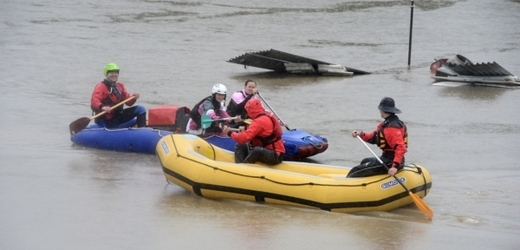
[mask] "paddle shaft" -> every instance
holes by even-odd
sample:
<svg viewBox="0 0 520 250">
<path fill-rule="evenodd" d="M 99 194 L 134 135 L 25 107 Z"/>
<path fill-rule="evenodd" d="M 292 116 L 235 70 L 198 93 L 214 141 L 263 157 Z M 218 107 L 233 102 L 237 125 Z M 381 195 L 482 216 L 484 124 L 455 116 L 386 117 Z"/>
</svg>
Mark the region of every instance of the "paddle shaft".
<svg viewBox="0 0 520 250">
<path fill-rule="evenodd" d="M 217 119 L 213 120 L 209 115 L 202 115 L 201 118 L 201 127 L 204 129 L 209 128 L 213 122 L 226 121 L 232 120 L 238 118 L 238 116 L 225 118 Z"/>
<path fill-rule="evenodd" d="M 259 92 L 257 94 L 260 98 L 268 107 L 276 116 L 280 121 L 284 127 L 286 127 L 287 130 L 291 130 L 290 129 L 280 117 L 267 102 L 262 96 Z"/>
<path fill-rule="evenodd" d="M 201 116 L 207 121 L 204 122 L 210 122 L 223 121 L 227 121 L 232 120 L 238 118 L 238 116 L 225 118 L 215 119 L 213 120 L 210 116 L 206 115 Z"/>
<path fill-rule="evenodd" d="M 132 97 L 128 98 L 125 100 L 119 103 L 118 103 L 111 107 L 111 109 L 116 108 L 122 105 L 128 101 L 129 101 L 135 98 L 135 96 L 130 96 Z M 107 111 L 103 111 L 91 117 L 90 120 L 97 118 L 105 114 L 106 112 Z"/>
</svg>

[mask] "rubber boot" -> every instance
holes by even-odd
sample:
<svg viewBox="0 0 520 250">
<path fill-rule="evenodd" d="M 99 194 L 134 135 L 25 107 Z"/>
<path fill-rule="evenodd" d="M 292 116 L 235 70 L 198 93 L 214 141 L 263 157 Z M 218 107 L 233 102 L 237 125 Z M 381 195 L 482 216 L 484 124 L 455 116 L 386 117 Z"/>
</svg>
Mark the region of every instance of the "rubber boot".
<svg viewBox="0 0 520 250">
<path fill-rule="evenodd" d="M 137 121 L 137 127 L 145 127 L 146 125 L 146 111 L 145 113 L 139 115 L 138 114 L 136 119 Z"/>
</svg>

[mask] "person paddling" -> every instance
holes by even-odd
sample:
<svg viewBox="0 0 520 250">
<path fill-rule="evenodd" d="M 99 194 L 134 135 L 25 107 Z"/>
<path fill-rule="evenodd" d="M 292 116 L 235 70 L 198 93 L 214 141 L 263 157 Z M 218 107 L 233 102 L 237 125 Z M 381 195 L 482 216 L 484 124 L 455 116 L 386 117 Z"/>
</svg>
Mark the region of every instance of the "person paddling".
<svg viewBox="0 0 520 250">
<path fill-rule="evenodd" d="M 203 128 L 201 119 L 203 115 L 209 116 L 213 120 L 219 120 L 226 119 L 230 121 L 233 119 L 236 121 L 240 121 L 240 117 L 233 118 L 229 116 L 225 109 L 225 101 L 227 93 L 227 89 L 225 85 L 218 83 L 212 87 L 212 95 L 204 98 L 196 104 L 194 106 L 191 110 L 189 114 L 190 118 L 187 124 L 186 130 L 188 133 L 205 136 L 223 133 L 218 123 L 214 122 L 207 128 Z"/>
<path fill-rule="evenodd" d="M 134 98 L 125 102 L 126 105 L 130 106 L 134 105 L 136 101 L 141 96 L 137 92 L 130 95 L 123 83 L 118 80 L 120 69 L 115 63 L 108 63 L 105 67 L 103 72 L 106 79 L 96 84 L 91 97 L 91 109 L 96 114 L 103 112 L 107 112 L 105 114 L 100 116 L 95 119 L 95 123 L 102 127 L 111 128 L 116 128 L 120 125 L 136 118 L 136 123 L 138 127 L 146 127 L 146 109 L 144 106 L 138 105 L 124 109 L 123 106 L 117 106 L 116 108 L 112 108 L 115 104 L 119 103 L 133 96 Z"/>
<path fill-rule="evenodd" d="M 363 177 L 381 174 L 387 174 L 392 176 L 399 170 L 403 168 L 405 159 L 404 156 L 407 151 L 408 141 L 408 137 L 407 128 L 404 122 L 403 122 L 395 115 L 402 112 L 396 107 L 393 99 L 389 97 L 385 97 L 380 102 L 379 107 L 381 118 L 385 119 L 377 126 L 376 130 L 369 133 L 366 133 L 360 130 L 355 130 L 351 132 L 352 137 L 357 138 L 358 136 L 364 141 L 372 144 L 376 144 L 383 152 L 380 158 L 385 165 L 381 164 L 376 157 L 371 157 L 363 159 L 360 164 L 351 169 L 346 177 Z"/>
</svg>

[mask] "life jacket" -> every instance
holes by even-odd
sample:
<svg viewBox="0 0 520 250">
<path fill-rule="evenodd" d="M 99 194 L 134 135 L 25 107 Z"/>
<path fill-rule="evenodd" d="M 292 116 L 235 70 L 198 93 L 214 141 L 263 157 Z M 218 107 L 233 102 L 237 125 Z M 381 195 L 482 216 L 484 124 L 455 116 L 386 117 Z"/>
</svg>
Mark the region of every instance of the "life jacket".
<svg viewBox="0 0 520 250">
<path fill-rule="evenodd" d="M 202 103 L 207 100 L 209 100 L 213 103 L 215 113 L 218 114 L 220 113 L 221 104 L 215 100 L 212 96 L 208 96 L 197 103 L 191 110 L 189 114 L 191 119 L 197 124 L 197 128 L 201 128 L 201 120 L 202 114 L 199 113 L 199 108 Z M 216 130 L 219 127 L 214 123 L 212 123 L 211 127 L 205 130 L 210 133 L 211 128 L 215 127 Z"/>
<path fill-rule="evenodd" d="M 111 107 L 120 102 L 123 101 L 123 95 L 122 91 L 118 88 L 118 86 L 117 82 L 113 84 L 111 83 L 106 79 L 105 78 L 102 82 L 105 86 L 108 92 L 108 95 L 100 102 L 105 106 L 109 106 Z M 110 112 L 100 117 L 96 118 L 96 122 L 103 119 L 111 119 L 116 115 L 123 110 L 123 105 L 120 106 L 115 108 Z M 97 114 L 103 111 L 93 107 L 92 106 L 93 114 Z"/>
<path fill-rule="evenodd" d="M 386 139 L 384 133 L 384 128 L 389 127 L 400 128 L 403 133 L 403 140 L 405 144 L 406 148 L 408 148 L 408 139 L 407 128 L 405 124 L 396 116 L 395 115 L 385 120 L 373 139 L 373 140 L 378 147 L 384 151 L 393 151 L 394 149 L 389 146 L 386 142 Z"/>
<path fill-rule="evenodd" d="M 240 115 L 242 119 L 246 119 L 249 117 L 246 110 L 245 109 L 245 104 L 255 95 L 247 95 L 242 89 L 241 91 L 237 91 L 234 93 L 240 93 L 243 97 L 244 98 L 241 103 L 237 104 L 235 100 L 233 98 L 231 99 L 227 108 L 227 113 L 232 117 Z"/>
<path fill-rule="evenodd" d="M 247 114 L 245 110 L 245 109 L 240 110 L 239 105 L 239 103 L 238 105 L 232 97 L 227 108 L 227 113 L 231 116 L 235 116 L 240 115 Z M 245 100 L 246 96 L 243 91 L 237 91 L 234 93 L 241 93 Z"/>
<path fill-rule="evenodd" d="M 272 144 L 273 150 L 275 149 L 275 142 L 276 142 L 282 139 L 282 136 L 283 132 L 282 128 L 279 124 L 278 120 L 272 115 L 260 114 L 259 117 L 262 116 L 267 116 L 271 121 L 273 125 L 273 132 L 271 135 L 264 137 L 257 136 L 253 138 L 263 143 L 262 144 L 262 148 L 270 144 Z"/>
</svg>

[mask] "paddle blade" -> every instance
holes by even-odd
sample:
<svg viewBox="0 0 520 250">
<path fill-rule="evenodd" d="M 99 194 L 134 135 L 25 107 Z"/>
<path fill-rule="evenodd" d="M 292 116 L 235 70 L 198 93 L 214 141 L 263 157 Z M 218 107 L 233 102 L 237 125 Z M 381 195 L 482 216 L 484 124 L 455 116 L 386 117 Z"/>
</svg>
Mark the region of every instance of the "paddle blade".
<svg viewBox="0 0 520 250">
<path fill-rule="evenodd" d="M 207 115 L 202 115 L 201 118 L 201 125 L 202 129 L 206 129 L 209 128 L 214 121 L 212 118 Z"/>
<path fill-rule="evenodd" d="M 91 119 L 87 117 L 82 117 L 73 122 L 69 125 L 70 134 L 73 135 L 79 132 L 87 127 L 90 122 Z"/>
<path fill-rule="evenodd" d="M 417 207 L 426 215 L 429 220 L 432 220 L 433 216 L 433 212 L 431 208 L 418 196 L 410 191 L 409 193 Z"/>
</svg>

